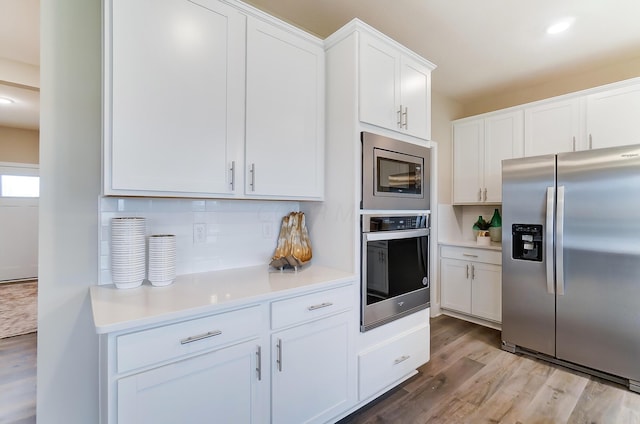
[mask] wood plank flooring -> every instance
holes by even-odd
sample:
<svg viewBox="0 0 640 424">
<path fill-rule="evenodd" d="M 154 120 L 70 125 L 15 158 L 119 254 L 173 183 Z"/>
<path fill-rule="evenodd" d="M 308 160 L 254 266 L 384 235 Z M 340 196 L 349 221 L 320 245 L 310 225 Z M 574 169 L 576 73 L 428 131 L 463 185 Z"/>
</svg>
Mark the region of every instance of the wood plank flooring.
<svg viewBox="0 0 640 424">
<path fill-rule="evenodd" d="M 501 350 L 500 332 L 450 317 L 441 316 L 431 320 L 431 360 L 419 369 L 419 374 L 380 399 L 340 421 L 340 424 L 350 424 L 495 423 L 508 423 L 527 424 L 531 423 L 640 424 L 640 395 L 631 392 L 622 386 L 525 356 L 512 354 Z"/>
<path fill-rule="evenodd" d="M 32 333 L 13 337 L 0 339 L 0 424 L 24 424 L 36 422 L 36 365 L 37 333 Z"/>
</svg>

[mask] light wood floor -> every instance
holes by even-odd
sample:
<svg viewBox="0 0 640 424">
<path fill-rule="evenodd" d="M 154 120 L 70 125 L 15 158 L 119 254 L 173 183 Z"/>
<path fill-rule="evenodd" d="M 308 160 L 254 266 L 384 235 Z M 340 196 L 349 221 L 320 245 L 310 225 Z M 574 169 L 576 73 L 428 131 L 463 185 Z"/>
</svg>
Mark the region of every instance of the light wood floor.
<svg viewBox="0 0 640 424">
<path fill-rule="evenodd" d="M 431 361 L 419 369 L 419 374 L 371 405 L 344 419 L 340 423 L 368 424 L 379 423 L 415 424 L 424 423 L 555 423 L 619 423 L 623 424 L 640 423 L 640 395 L 630 392 L 625 388 L 606 381 L 524 356 L 513 354 L 500 350 L 501 332 L 441 315 L 431 321 Z"/>
<path fill-rule="evenodd" d="M 0 423 L 24 424 L 36 422 L 36 361 L 37 333 L 32 333 L 13 337 L 0 339 Z"/>
</svg>

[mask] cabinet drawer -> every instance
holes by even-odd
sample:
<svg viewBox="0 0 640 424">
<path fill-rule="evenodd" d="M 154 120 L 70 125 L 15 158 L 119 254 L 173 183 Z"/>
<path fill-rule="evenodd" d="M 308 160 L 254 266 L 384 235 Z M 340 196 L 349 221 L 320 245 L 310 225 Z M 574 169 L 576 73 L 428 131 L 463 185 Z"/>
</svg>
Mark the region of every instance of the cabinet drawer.
<svg viewBox="0 0 640 424">
<path fill-rule="evenodd" d="M 273 302 L 271 305 L 272 319 L 272 328 L 276 329 L 291 325 L 316 319 L 352 308 L 354 295 L 352 286 L 345 286 L 280 301 Z"/>
<path fill-rule="evenodd" d="M 430 327 L 426 324 L 385 343 L 360 354 L 358 358 L 359 368 L 359 400 L 364 400 L 375 394 L 391 384 L 407 375 L 429 360 L 430 350 Z"/>
<path fill-rule="evenodd" d="M 482 262 L 501 265 L 502 257 L 502 252 L 498 251 L 476 248 L 468 248 L 445 246 L 441 246 L 441 257 L 444 258 L 459 259 L 469 261 Z"/>
<path fill-rule="evenodd" d="M 117 371 L 121 373 L 141 367 L 177 358 L 190 354 L 211 349 L 255 336 L 259 334 L 261 322 L 261 315 L 259 306 L 242 309 L 169 325 L 154 328 L 138 332 L 121 335 L 116 338 L 117 362 Z"/>
</svg>

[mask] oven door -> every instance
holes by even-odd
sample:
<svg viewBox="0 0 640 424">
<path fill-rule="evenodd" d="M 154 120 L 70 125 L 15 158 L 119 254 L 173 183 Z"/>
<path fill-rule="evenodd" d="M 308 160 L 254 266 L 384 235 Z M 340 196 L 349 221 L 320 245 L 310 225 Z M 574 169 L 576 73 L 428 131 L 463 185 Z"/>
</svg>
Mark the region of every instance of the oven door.
<svg viewBox="0 0 640 424">
<path fill-rule="evenodd" d="M 362 296 L 361 331 L 366 331 L 419 310 L 430 306 L 429 276 L 429 229 L 410 230 L 366 233 L 362 233 Z"/>
</svg>

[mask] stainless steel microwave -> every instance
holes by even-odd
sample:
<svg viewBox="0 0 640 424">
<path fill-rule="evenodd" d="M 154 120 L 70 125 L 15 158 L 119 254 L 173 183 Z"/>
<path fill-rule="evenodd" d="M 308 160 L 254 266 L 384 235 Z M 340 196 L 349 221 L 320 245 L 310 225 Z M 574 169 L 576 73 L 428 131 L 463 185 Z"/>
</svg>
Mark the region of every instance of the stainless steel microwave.
<svg viewBox="0 0 640 424">
<path fill-rule="evenodd" d="M 367 210 L 430 210 L 430 149 L 425 147 L 367 132 L 361 132 L 362 148 L 362 199 L 361 208 Z"/>
</svg>

